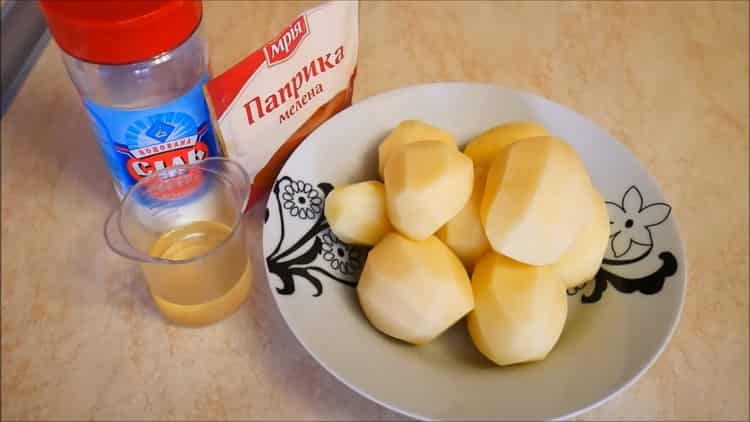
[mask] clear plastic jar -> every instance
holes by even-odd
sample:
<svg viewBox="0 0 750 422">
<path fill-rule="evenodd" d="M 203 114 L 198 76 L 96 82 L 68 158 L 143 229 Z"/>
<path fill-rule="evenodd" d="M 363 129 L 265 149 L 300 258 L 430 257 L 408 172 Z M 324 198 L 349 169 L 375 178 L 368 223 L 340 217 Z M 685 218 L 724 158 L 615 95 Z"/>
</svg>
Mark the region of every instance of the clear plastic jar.
<svg viewBox="0 0 750 422">
<path fill-rule="evenodd" d="M 42 0 L 41 4 L 53 35 L 63 51 L 64 63 L 89 115 L 102 152 L 112 173 L 115 189 L 120 198 L 141 178 L 159 169 L 177 164 L 187 164 L 220 154 L 213 132 L 202 89 L 209 77 L 208 51 L 201 24 L 202 8 L 200 3 L 193 0 L 157 0 L 141 4 L 109 0 L 98 0 L 96 12 L 77 6 L 78 0 L 62 2 Z"/>
<path fill-rule="evenodd" d="M 85 99 L 99 105 L 124 109 L 134 109 L 158 106 L 180 97 L 209 75 L 207 44 L 202 36 L 202 25 L 199 24 L 194 33 L 181 45 L 174 49 L 147 60 L 130 64 L 112 65 L 91 63 L 63 53 L 63 59 L 70 76 L 81 96 Z"/>
</svg>

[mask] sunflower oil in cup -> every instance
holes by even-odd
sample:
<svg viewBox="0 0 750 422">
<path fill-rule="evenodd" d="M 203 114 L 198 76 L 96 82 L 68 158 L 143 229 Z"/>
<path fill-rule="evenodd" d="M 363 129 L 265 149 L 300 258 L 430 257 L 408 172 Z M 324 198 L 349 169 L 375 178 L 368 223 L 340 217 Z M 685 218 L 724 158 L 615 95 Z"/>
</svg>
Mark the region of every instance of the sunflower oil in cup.
<svg viewBox="0 0 750 422">
<path fill-rule="evenodd" d="M 219 320 L 230 314 L 242 304 L 247 297 L 251 285 L 250 266 L 245 245 L 242 236 L 233 236 L 231 227 L 216 221 L 197 221 L 174 228 L 155 241 L 149 252 L 151 256 L 166 260 L 183 261 L 203 257 L 181 265 L 179 269 L 159 264 L 143 263 L 143 270 L 150 285 L 153 299 L 163 315 L 172 321 L 190 325 L 200 325 Z M 213 256 L 206 256 L 219 247 Z"/>
<path fill-rule="evenodd" d="M 211 158 L 191 165 L 170 167 L 159 171 L 141 180 L 128 192 L 119 208 L 110 215 L 105 226 L 105 236 L 110 247 L 119 254 L 139 263 L 155 303 L 163 316 L 174 323 L 186 325 L 202 325 L 221 320 L 235 311 L 247 298 L 251 286 L 252 272 L 245 235 L 243 216 L 249 190 L 249 177 L 237 163 L 224 158 Z"/>
</svg>

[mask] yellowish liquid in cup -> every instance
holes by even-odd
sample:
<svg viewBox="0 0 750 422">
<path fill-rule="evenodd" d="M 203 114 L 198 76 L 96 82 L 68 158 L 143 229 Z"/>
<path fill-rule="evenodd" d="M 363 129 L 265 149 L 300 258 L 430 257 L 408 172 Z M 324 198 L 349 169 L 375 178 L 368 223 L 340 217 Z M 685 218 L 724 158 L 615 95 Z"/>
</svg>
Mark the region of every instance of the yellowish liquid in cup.
<svg viewBox="0 0 750 422">
<path fill-rule="evenodd" d="M 234 312 L 247 298 L 251 284 L 251 267 L 243 237 L 238 232 L 216 250 L 215 249 L 231 235 L 231 228 L 221 223 L 209 221 L 198 221 L 172 230 L 161 236 L 150 249 L 151 256 L 172 260 L 184 260 L 208 254 L 208 255 L 187 263 L 173 264 L 144 264 L 143 269 L 149 284 L 152 296 L 164 317 L 178 324 L 193 325 L 201 325 L 219 321 Z"/>
</svg>

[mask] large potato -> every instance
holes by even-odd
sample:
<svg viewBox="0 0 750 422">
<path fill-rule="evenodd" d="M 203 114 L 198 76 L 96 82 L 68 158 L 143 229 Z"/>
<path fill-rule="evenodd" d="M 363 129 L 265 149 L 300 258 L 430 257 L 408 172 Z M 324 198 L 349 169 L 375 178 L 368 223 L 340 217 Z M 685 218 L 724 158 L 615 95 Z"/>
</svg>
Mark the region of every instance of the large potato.
<svg viewBox="0 0 750 422">
<path fill-rule="evenodd" d="M 490 252 L 479 260 L 474 271 L 472 279 L 475 307 L 467 319 L 470 336 L 480 352 L 498 365 L 505 365 L 542 360 L 547 356 L 558 340 L 563 329 L 567 314 L 567 299 L 566 290 L 557 273 L 547 266 L 538 267 L 526 265 L 495 253 Z"/>
<path fill-rule="evenodd" d="M 487 130 L 471 140 L 465 148 L 463 152 L 472 159 L 476 167 L 489 167 L 502 149 L 516 141 L 529 138 L 549 136 L 547 130 L 541 126 L 536 124 L 523 122 L 512 122 L 497 126 Z"/>
<path fill-rule="evenodd" d="M 554 269 L 558 272 L 566 287 L 573 287 L 593 279 L 600 267 L 608 244 L 610 232 L 608 212 L 604 200 L 598 192 L 594 190 L 591 201 L 592 201 L 593 213 L 591 219 L 584 227 L 572 245 L 564 254 L 558 263 L 553 264 Z"/>
<path fill-rule="evenodd" d="M 346 243 L 362 245 L 374 245 L 388 232 L 393 229 L 387 217 L 384 185 L 377 181 L 367 181 L 335 188 L 328 196 L 325 202 L 324 213 L 330 227 L 337 237 Z"/>
<path fill-rule="evenodd" d="M 369 253 L 357 287 L 359 301 L 366 316 L 373 326 L 385 334 L 413 344 L 423 344 L 435 338 L 474 308 L 474 303 L 470 281 L 460 261 L 444 244 L 434 237 L 419 241 L 411 240 L 391 231 Z"/>
<path fill-rule="evenodd" d="M 491 246 L 497 252 L 522 262 L 533 265 L 544 265 L 556 262 L 571 245 L 592 215 L 592 185 L 585 167 L 573 148 L 566 143 L 551 137 L 543 137 L 518 141 L 503 149 L 490 167 L 480 210 L 480 216 Z"/>
<path fill-rule="evenodd" d="M 415 240 L 424 239 L 432 235 L 462 209 L 471 195 L 473 184 L 473 168 L 471 160 L 452 146 L 439 141 L 420 141 L 403 146 L 393 154 L 385 167 L 384 176 L 388 215 L 392 225 L 401 233 Z"/>
<path fill-rule="evenodd" d="M 392 154 L 403 146 L 413 142 L 429 140 L 439 141 L 454 146 L 457 150 L 456 139 L 452 134 L 446 131 L 417 120 L 404 120 L 397 127 L 393 129 L 380 145 L 378 150 L 379 160 L 379 173 L 382 179 L 384 173 L 384 169 L 387 162 Z"/>
<path fill-rule="evenodd" d="M 475 173 L 473 190 L 470 198 L 465 205 L 463 209 L 437 231 L 437 237 L 445 243 L 461 260 L 470 272 L 475 262 L 490 249 L 490 245 L 479 217 L 479 211 L 486 181 L 486 169 L 475 168 Z"/>
</svg>

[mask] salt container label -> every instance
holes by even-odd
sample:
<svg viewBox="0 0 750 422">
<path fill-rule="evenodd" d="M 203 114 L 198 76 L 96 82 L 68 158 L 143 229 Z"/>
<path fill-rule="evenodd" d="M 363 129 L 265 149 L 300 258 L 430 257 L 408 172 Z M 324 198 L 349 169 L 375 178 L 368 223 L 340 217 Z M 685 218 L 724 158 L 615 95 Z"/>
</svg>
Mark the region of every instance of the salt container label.
<svg viewBox="0 0 750 422">
<path fill-rule="evenodd" d="M 105 107 L 86 100 L 84 104 L 92 118 L 94 130 L 108 165 L 114 177 L 125 193 L 139 180 L 157 170 L 175 165 L 189 164 L 220 154 L 211 126 L 208 109 L 201 89 L 208 79 L 208 75 L 182 97 L 157 107 L 127 110 Z"/>
</svg>

